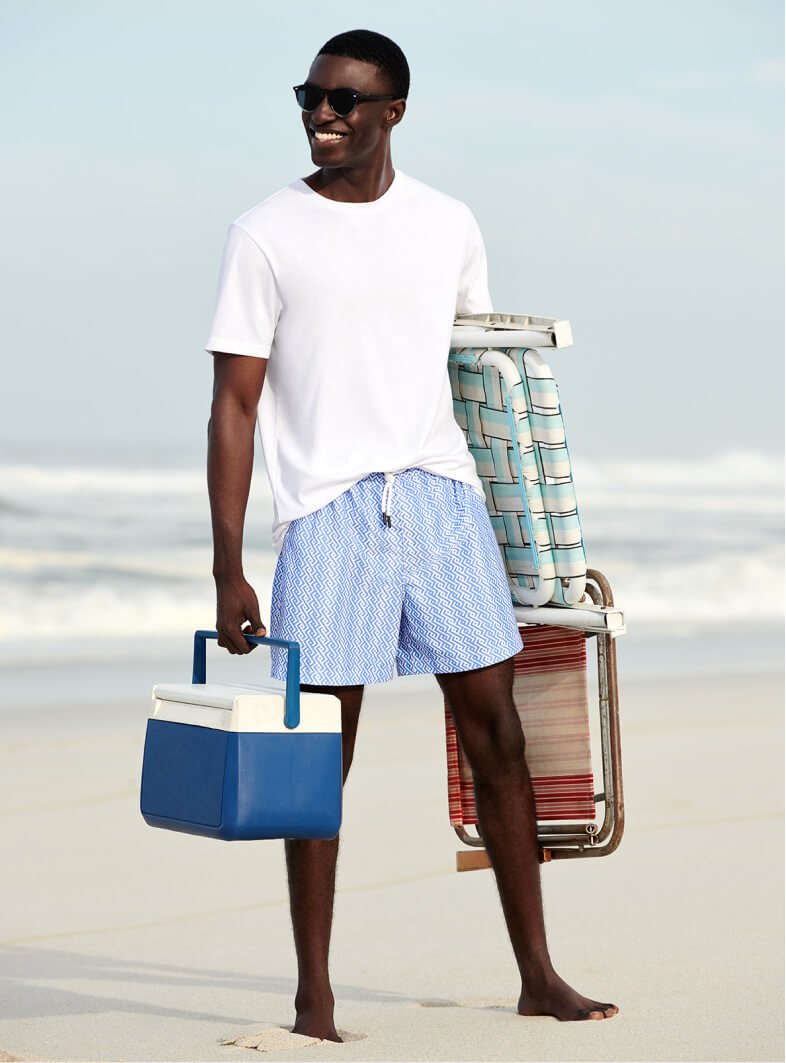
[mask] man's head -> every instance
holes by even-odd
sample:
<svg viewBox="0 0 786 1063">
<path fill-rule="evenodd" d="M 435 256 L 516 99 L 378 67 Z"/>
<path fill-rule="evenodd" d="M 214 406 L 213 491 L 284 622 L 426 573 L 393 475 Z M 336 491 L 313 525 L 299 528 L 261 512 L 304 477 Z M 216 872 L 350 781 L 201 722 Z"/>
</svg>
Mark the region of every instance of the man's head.
<svg viewBox="0 0 786 1063">
<path fill-rule="evenodd" d="M 330 168 L 372 165 L 382 159 L 388 151 L 390 130 L 403 118 L 409 87 L 409 68 L 403 52 L 391 39 L 370 30 L 354 30 L 332 37 L 320 50 L 311 66 L 306 84 L 309 89 L 306 99 L 300 98 L 303 109 L 303 121 L 310 143 L 313 162 L 321 167 Z M 357 98 L 343 94 L 333 98 L 337 111 L 331 105 L 330 91 L 336 89 L 353 89 Z M 326 91 L 324 96 L 314 88 Z"/>
<path fill-rule="evenodd" d="M 399 46 L 389 38 L 373 31 L 360 29 L 346 32 L 335 36 L 325 43 L 316 56 L 328 55 L 354 59 L 374 65 L 385 76 L 387 83 L 387 92 L 398 98 L 407 99 L 410 85 L 410 73 L 407 59 Z"/>
</svg>

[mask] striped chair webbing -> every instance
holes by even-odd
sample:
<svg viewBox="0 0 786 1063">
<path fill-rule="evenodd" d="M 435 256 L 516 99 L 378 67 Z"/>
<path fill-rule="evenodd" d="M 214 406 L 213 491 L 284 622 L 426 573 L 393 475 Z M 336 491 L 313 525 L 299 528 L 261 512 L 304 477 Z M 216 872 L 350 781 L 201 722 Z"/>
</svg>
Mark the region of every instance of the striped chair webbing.
<svg viewBox="0 0 786 1063">
<path fill-rule="evenodd" d="M 586 641 L 583 632 L 556 627 L 520 627 L 524 646 L 514 660 L 514 701 L 522 723 L 526 746 L 526 759 L 532 780 L 538 821 L 577 820 L 590 821 L 595 819 L 594 784 L 591 761 L 588 700 L 586 678 Z M 449 813 L 451 826 L 465 826 L 477 823 L 472 773 L 458 739 L 452 715 L 446 701 L 445 710 Z"/>
<path fill-rule="evenodd" d="M 576 604 L 583 596 L 586 561 L 557 386 L 547 363 L 537 351 L 521 348 L 495 352 L 508 358 L 516 370 L 520 381 L 508 390 L 499 371 L 495 366 L 478 364 L 482 349 L 452 349 L 448 364 L 455 418 L 464 432 L 483 485 L 490 517 L 502 552 L 514 596 L 523 604 L 544 604 L 551 600 L 564 604 Z M 566 588 L 560 580 L 571 580 Z M 524 499 L 518 472 L 523 480 Z"/>
</svg>

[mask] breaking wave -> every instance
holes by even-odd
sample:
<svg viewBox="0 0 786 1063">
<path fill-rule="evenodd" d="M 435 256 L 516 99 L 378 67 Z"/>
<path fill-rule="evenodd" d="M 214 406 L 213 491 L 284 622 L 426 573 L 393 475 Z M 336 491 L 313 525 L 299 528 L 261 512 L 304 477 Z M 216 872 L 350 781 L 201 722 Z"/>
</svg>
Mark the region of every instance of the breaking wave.
<svg viewBox="0 0 786 1063">
<path fill-rule="evenodd" d="M 104 468 L 81 466 L 48 467 L 31 464 L 0 464 L 0 575 L 5 589 L 0 604 L 0 648 L 21 638 L 121 640 L 133 636 L 166 637 L 212 622 L 214 604 L 210 565 L 210 525 L 204 472 L 200 469 Z M 705 631 L 742 623 L 778 624 L 783 617 L 783 462 L 763 453 L 732 452 L 694 461 L 654 460 L 574 461 L 574 471 L 589 563 L 607 574 L 631 630 L 638 626 L 669 628 L 679 618 L 686 628 Z M 247 569 L 266 611 L 276 561 L 269 544 L 273 502 L 263 470 L 258 470 L 249 503 Z"/>
</svg>

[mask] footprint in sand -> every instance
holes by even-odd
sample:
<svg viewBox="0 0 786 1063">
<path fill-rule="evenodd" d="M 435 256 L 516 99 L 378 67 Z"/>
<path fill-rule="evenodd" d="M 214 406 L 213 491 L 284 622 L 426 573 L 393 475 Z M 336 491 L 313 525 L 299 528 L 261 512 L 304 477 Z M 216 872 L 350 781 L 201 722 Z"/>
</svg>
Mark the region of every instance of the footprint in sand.
<svg viewBox="0 0 786 1063">
<path fill-rule="evenodd" d="M 278 1053 L 317 1044 L 329 1045 L 338 1042 L 323 1041 L 322 1039 L 293 1033 L 285 1027 L 272 1026 L 263 1030 L 248 1034 L 240 1035 L 234 1038 L 223 1040 L 222 1045 L 254 1049 L 260 1052 L 274 1052 Z M 337 1030 L 344 1043 L 366 1039 L 366 1035 L 343 1030 Z"/>
</svg>

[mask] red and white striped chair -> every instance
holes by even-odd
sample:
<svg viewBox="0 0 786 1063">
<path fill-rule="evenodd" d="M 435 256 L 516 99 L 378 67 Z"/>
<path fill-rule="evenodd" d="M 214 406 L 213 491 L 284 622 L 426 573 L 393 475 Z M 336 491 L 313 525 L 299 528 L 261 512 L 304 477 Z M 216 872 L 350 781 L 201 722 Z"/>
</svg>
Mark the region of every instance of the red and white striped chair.
<svg viewBox="0 0 786 1063">
<path fill-rule="evenodd" d="M 624 812 L 615 645 L 611 631 L 528 623 L 520 626 L 524 647 L 515 658 L 513 694 L 525 737 L 527 763 L 533 784 L 542 860 L 611 854 L 620 844 L 624 825 Z M 449 816 L 456 833 L 468 848 L 456 854 L 458 871 L 490 867 L 478 827 L 472 773 L 459 741 L 448 703 L 445 709 Z M 601 615 L 614 617 L 610 588 L 601 573 L 587 570 L 587 589 L 609 610 Z M 597 723 L 591 722 L 587 647 L 595 640 L 597 676 Z M 593 768 L 593 745 L 601 767 L 597 778 Z M 519 620 L 524 610 L 516 609 Z"/>
<path fill-rule="evenodd" d="M 524 731 L 527 763 L 533 783 L 542 859 L 608 855 L 619 846 L 624 824 L 615 638 L 624 632 L 624 617 L 614 606 L 610 585 L 599 571 L 575 566 L 583 557 L 578 516 L 556 388 L 540 355 L 536 361 L 550 381 L 547 410 L 541 393 L 521 383 L 522 352 L 536 346 L 564 347 L 571 344 L 569 323 L 507 315 L 482 315 L 463 319 L 454 331 L 450 373 L 458 419 L 475 456 L 508 573 L 524 646 L 515 659 L 514 698 Z M 457 853 L 458 871 L 490 866 L 477 825 L 472 774 L 461 747 L 447 701 L 445 707 L 450 821 L 461 841 L 472 848 Z M 598 721 L 591 724 L 587 670 L 587 643 L 596 640 Z M 560 527 L 541 500 L 555 496 L 571 526 L 570 543 L 561 541 Z M 472 370 L 483 374 L 485 387 L 473 386 Z M 549 451 L 558 453 L 561 464 L 557 478 Z M 597 777 L 593 771 L 593 746 L 602 766 Z M 516 497 L 521 499 L 520 520 L 513 511 Z M 504 515 L 497 512 L 499 497 L 504 498 Z M 520 564 L 528 550 L 532 563 Z M 597 807 L 604 811 L 598 823 Z"/>
</svg>

